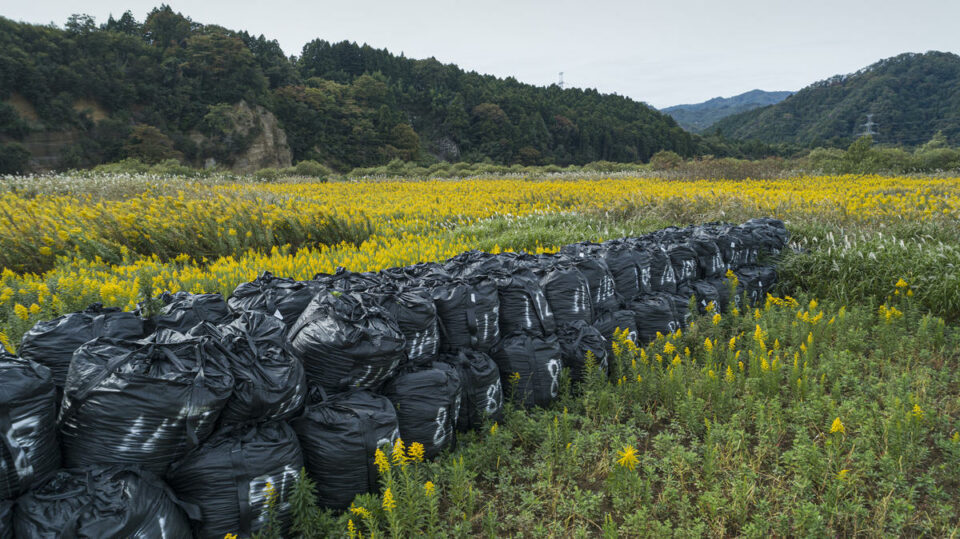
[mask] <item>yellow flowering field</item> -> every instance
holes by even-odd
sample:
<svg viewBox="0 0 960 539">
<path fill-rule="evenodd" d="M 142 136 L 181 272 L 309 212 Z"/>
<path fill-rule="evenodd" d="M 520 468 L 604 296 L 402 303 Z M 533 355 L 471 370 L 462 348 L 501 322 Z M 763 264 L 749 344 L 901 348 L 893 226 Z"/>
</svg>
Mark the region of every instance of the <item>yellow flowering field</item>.
<svg viewBox="0 0 960 539">
<path fill-rule="evenodd" d="M 492 222 L 523 233 L 521 242 L 504 238 L 502 248 L 534 250 L 579 240 L 597 240 L 663 226 L 722 220 L 737 222 L 756 216 L 772 216 L 787 220 L 799 242 L 837 239 L 821 231 L 889 232 L 889 238 L 902 229 L 913 235 L 954 231 L 960 218 L 960 179 L 844 176 L 742 181 L 676 181 L 646 178 L 528 180 L 524 179 L 397 181 L 268 184 L 248 182 L 215 182 L 208 184 L 177 180 L 165 189 L 161 178 L 134 183 L 118 195 L 104 197 L 92 181 L 90 192 L 84 192 L 81 181 L 74 179 L 65 193 L 52 187 L 28 190 L 24 180 L 0 193 L 0 259 L 5 263 L 0 283 L 0 318 L 6 338 L 15 340 L 32 323 L 98 302 L 127 308 L 164 290 L 229 293 L 238 284 L 266 271 L 302 279 L 343 266 L 356 272 L 442 259 L 474 247 L 499 248 L 498 237 L 485 228 Z M 539 228 L 528 220 L 547 217 L 561 220 Z"/>
</svg>

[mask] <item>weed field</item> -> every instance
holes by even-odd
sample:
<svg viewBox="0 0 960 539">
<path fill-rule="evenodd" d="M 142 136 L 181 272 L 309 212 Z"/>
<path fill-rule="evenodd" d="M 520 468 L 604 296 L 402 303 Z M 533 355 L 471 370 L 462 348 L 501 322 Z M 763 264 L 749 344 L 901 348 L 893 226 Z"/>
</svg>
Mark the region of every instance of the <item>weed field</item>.
<svg viewBox="0 0 960 539">
<path fill-rule="evenodd" d="M 304 280 L 340 267 L 362 272 L 443 259 L 468 250 L 548 252 L 563 244 L 639 235 L 663 227 L 767 217 L 782 219 L 791 235 L 791 247 L 776 261 L 780 279 L 774 294 L 754 307 L 700 316 L 687 328 L 638 346 L 621 336 L 615 343 L 610 377 L 594 375 L 575 387 L 565 376 L 560 398 L 547 409 L 523 410 L 508 404 L 503 421 L 460 437 L 457 448 L 429 462 L 399 444 L 380 458 L 381 492 L 358 497 L 347 513 L 320 512 L 313 508 L 308 480 L 300 481 L 294 500 L 294 533 L 302 536 L 507 537 L 929 536 L 950 538 L 960 530 L 960 178 L 851 176 L 725 181 L 686 181 L 623 177 L 587 178 L 272 183 L 137 176 L 5 178 L 0 196 L 0 340 L 11 352 L 33 324 L 98 303 L 130 309 L 166 290 L 228 294 L 263 271 Z"/>
</svg>

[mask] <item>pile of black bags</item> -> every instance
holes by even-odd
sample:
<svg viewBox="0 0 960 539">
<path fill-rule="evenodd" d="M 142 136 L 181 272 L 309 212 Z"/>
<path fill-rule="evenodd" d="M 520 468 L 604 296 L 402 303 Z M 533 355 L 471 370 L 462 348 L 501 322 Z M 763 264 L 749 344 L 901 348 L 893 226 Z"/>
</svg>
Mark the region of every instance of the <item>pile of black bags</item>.
<svg viewBox="0 0 960 539">
<path fill-rule="evenodd" d="M 787 246 L 787 231 L 780 220 L 755 219 L 738 226 L 719 223 L 662 230 L 642 237 L 568 245 L 555 254 L 465 252 L 447 261 L 362 273 L 341 269 L 303 282 L 263 273 L 253 281 L 239 285 L 228 300 L 217 294 L 166 293 L 133 314 L 99 305 L 38 324 L 23 336 L 18 357 L 0 351 L 0 537 L 221 537 L 230 532 L 246 537 L 263 530 L 270 514 L 275 531 L 288 529 L 291 495 L 302 467 L 317 485 L 316 496 L 323 508 L 346 509 L 357 494 L 378 490 L 374 453 L 402 438 L 407 447 L 420 442 L 428 459 L 455 445 L 458 434 L 501 420 L 505 401 L 524 407 L 547 406 L 560 395 L 564 368 L 575 385 L 588 375 L 587 365 L 607 373 L 613 332 L 619 328 L 639 345 L 680 328 L 697 312 L 762 301 L 778 277 L 772 261 Z M 737 275 L 739 287 L 732 297 L 727 272 Z"/>
</svg>

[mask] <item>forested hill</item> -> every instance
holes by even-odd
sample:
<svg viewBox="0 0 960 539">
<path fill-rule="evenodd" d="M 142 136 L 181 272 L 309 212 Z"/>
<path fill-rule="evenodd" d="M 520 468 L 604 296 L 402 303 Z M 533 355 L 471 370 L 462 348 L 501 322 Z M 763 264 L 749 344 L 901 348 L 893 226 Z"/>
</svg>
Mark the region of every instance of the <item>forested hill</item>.
<svg viewBox="0 0 960 539">
<path fill-rule="evenodd" d="M 756 89 L 731 97 L 716 97 L 697 104 L 682 104 L 661 109 L 661 111 L 673 117 L 681 127 L 695 133 L 702 132 L 724 117 L 780 102 L 793 93 L 789 91 L 765 91 Z"/>
<path fill-rule="evenodd" d="M 721 133 L 727 138 L 756 140 L 768 143 L 794 143 L 807 146 L 846 145 L 858 135 L 867 131 L 868 113 L 875 124 L 872 128 L 875 142 L 887 144 L 917 145 L 927 142 L 939 131 L 953 144 L 960 144 L 960 55 L 941 52 L 928 52 L 924 54 L 907 53 L 883 60 L 850 75 L 839 75 L 804 88 L 778 104 L 727 117 L 716 123 L 708 132 Z"/>
<path fill-rule="evenodd" d="M 466 71 L 432 59 L 416 60 L 348 42 L 332 44 L 318 39 L 305 46 L 300 57 L 286 57 L 276 41 L 191 20 L 162 5 L 140 22 L 130 12 L 99 25 L 88 16 L 73 16 L 63 28 L 26 24 L 0 18 L 0 165 L 30 151 L 33 163 L 51 167 L 79 167 L 131 157 L 152 161 L 173 158 L 195 165 L 218 163 L 238 170 L 281 165 L 310 158 L 341 170 L 381 164 L 397 159 L 427 162 L 438 159 L 531 164 L 579 164 L 597 160 L 644 161 L 661 148 L 690 156 L 698 143 L 669 117 L 644 104 L 616 95 L 605 95 L 593 90 L 541 87 Z"/>
</svg>

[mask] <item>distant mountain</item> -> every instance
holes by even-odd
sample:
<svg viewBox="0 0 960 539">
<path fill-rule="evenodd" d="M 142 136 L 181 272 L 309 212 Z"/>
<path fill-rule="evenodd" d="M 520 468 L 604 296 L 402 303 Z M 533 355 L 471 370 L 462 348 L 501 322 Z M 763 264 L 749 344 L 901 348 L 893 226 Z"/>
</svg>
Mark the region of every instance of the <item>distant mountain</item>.
<svg viewBox="0 0 960 539">
<path fill-rule="evenodd" d="M 907 53 L 883 60 L 849 75 L 839 75 L 810 85 L 777 104 L 726 117 L 707 130 L 730 139 L 755 140 L 767 143 L 792 143 L 806 146 L 839 145 L 847 144 L 861 134 L 872 130 L 876 142 L 888 144 L 915 145 L 926 143 L 940 130 L 950 144 L 960 144 L 960 55 L 933 51 L 922 54 Z"/>
<path fill-rule="evenodd" d="M 661 111 L 673 117 L 681 127 L 691 132 L 698 133 L 703 131 L 721 119 L 725 117 L 755 109 L 761 107 L 778 103 L 794 93 L 790 91 L 778 91 L 770 92 L 756 89 L 731 97 L 716 97 L 702 103 L 677 105 L 661 109 Z"/>
</svg>

